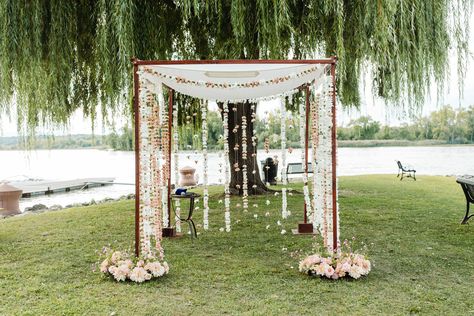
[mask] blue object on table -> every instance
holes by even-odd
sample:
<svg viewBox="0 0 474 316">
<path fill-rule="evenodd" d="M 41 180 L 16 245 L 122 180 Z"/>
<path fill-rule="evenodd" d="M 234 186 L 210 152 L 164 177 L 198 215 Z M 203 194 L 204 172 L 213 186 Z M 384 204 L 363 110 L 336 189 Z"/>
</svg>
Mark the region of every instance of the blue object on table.
<svg viewBox="0 0 474 316">
<path fill-rule="evenodd" d="M 178 195 L 186 195 L 187 189 L 183 188 L 178 188 L 177 190 L 176 188 L 175 194 Z"/>
</svg>

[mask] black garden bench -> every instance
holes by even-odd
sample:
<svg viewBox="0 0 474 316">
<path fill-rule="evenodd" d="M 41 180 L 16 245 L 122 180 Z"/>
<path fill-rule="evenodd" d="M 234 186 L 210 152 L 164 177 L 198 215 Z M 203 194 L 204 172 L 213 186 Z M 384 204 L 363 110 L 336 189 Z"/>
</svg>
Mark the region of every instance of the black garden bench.
<svg viewBox="0 0 474 316">
<path fill-rule="evenodd" d="M 463 176 L 456 179 L 456 182 L 460 184 L 462 188 L 466 198 L 466 212 L 464 218 L 461 223 L 462 224 L 466 224 L 467 222 L 474 214 L 470 215 L 469 216 L 470 208 L 470 203 L 474 203 L 474 176 L 472 175 L 467 175 Z"/>
<path fill-rule="evenodd" d="M 400 161 L 396 161 L 399 169 L 398 172 L 397 177 L 400 177 L 400 182 L 404 177 L 410 177 L 414 179 L 416 182 L 416 170 L 412 169 L 408 169 L 407 167 L 404 167 Z"/>
</svg>

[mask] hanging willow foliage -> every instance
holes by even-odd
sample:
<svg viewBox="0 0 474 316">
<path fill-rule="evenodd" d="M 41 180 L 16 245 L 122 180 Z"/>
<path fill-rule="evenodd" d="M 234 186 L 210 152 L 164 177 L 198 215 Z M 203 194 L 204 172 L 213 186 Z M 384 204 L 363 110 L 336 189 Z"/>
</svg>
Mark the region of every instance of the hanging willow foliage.
<svg viewBox="0 0 474 316">
<path fill-rule="evenodd" d="M 462 80 L 466 67 L 467 57 L 468 22 L 473 0 L 194 0 L 80 0 L 72 1 L 50 0 L 0 0 L 0 110 L 2 114 L 8 113 L 12 104 L 17 103 L 18 125 L 31 133 L 39 126 L 65 125 L 73 112 L 79 108 L 94 120 L 98 107 L 104 113 L 126 108 L 130 98 L 132 76 L 130 57 L 135 56 L 141 59 L 172 59 L 289 58 L 306 58 L 335 55 L 339 56 L 338 73 L 338 86 L 340 98 L 344 105 L 358 105 L 361 71 L 370 72 L 374 82 L 374 93 L 390 102 L 408 101 L 412 105 L 421 104 L 432 81 L 442 87 L 448 75 L 448 58 L 451 47 L 458 52 L 458 71 Z"/>
</svg>

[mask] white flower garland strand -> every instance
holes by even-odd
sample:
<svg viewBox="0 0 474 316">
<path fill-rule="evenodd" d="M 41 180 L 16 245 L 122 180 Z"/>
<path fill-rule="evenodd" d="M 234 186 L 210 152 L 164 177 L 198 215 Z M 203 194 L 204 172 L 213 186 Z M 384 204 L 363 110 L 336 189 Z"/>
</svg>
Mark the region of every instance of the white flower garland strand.
<svg viewBox="0 0 474 316">
<path fill-rule="evenodd" d="M 173 130 L 173 145 L 174 167 L 175 189 L 177 189 L 179 185 L 179 141 L 178 118 L 178 106 L 176 102 L 173 105 L 173 122 L 172 126 Z M 177 233 L 181 233 L 181 229 L 180 214 L 181 210 L 180 205 L 180 200 L 176 198 L 175 203 L 175 225 Z"/>
<path fill-rule="evenodd" d="M 208 181 L 208 146 L 207 144 L 208 138 L 207 119 L 208 101 L 203 100 L 201 103 L 202 127 L 202 140 L 203 162 L 203 221 L 203 228 L 208 231 L 209 227 L 209 221 L 208 217 L 209 213 L 209 207 L 208 200 L 209 202 Z"/>
<path fill-rule="evenodd" d="M 163 149 L 162 134 L 163 130 L 160 106 L 163 106 L 163 99 L 159 97 L 162 92 L 162 86 L 154 87 L 150 87 L 148 82 L 140 79 L 140 87 L 138 99 L 139 117 L 139 142 L 140 150 L 139 161 L 140 165 L 139 172 L 140 181 L 139 188 L 139 196 L 137 197 L 140 201 L 139 217 L 140 245 L 141 255 L 145 257 L 152 256 L 154 252 L 152 247 L 154 247 L 162 259 L 164 255 L 161 244 L 163 221 L 162 186 L 163 169 L 160 161 L 163 155 Z M 158 97 L 158 103 L 154 95 L 151 91 L 157 91 Z M 151 245 L 153 240 L 156 245 Z"/>
<path fill-rule="evenodd" d="M 256 137 L 257 131 L 255 130 L 256 114 L 256 104 L 254 103 L 252 104 L 251 105 L 251 122 L 253 130 L 252 137 L 251 142 L 252 140 L 253 151 L 251 155 L 252 156 L 252 160 L 256 160 L 257 154 L 257 135 Z M 258 194 L 257 193 L 256 177 L 257 173 L 257 165 L 255 162 L 253 165 L 252 175 L 253 179 L 253 183 L 252 187 L 254 195 Z M 254 207 L 258 207 L 257 199 L 254 199 Z"/>
<path fill-rule="evenodd" d="M 225 186 L 224 184 L 225 194 L 224 204 L 225 210 L 225 230 L 229 233 L 231 230 L 230 206 L 230 187 L 229 189 L 230 182 L 229 171 L 230 167 L 229 156 L 229 146 L 228 139 L 229 135 L 228 122 L 228 113 L 229 111 L 228 106 L 228 102 L 223 102 L 223 114 L 224 146 L 224 157 L 225 163 L 224 167 L 225 177 Z"/>
<path fill-rule="evenodd" d="M 286 115 L 285 102 L 283 98 L 279 98 L 280 105 L 281 125 L 281 153 L 282 157 L 281 166 L 281 173 L 282 183 L 284 187 L 282 189 L 282 218 L 284 219 L 288 218 L 287 201 L 287 187 L 286 189 L 287 184 L 286 161 Z"/>
<path fill-rule="evenodd" d="M 149 136 L 150 132 L 147 120 L 151 115 L 153 107 L 152 102 L 152 97 L 150 91 L 148 90 L 144 81 L 140 81 L 139 102 L 140 121 L 139 124 L 140 133 L 139 137 L 140 155 L 139 154 L 140 166 L 139 174 L 140 176 L 139 192 L 140 206 L 139 214 L 140 244 L 140 252 L 143 254 L 147 254 L 151 252 L 151 237 L 153 233 L 152 222 L 151 217 L 154 212 L 153 212 L 151 204 L 152 194 L 151 190 L 152 176 L 152 172 L 147 172 L 151 167 L 151 159 L 152 152 L 150 151 Z"/>
<path fill-rule="evenodd" d="M 255 88 L 261 86 L 280 84 L 290 80 L 302 77 L 317 71 L 320 68 L 317 66 L 312 66 L 309 68 L 304 70 L 297 73 L 293 73 L 286 76 L 283 76 L 270 79 L 265 79 L 246 82 L 236 83 L 222 83 L 207 81 L 197 80 L 193 80 L 182 77 L 165 74 L 152 69 L 146 66 L 142 73 L 145 72 L 149 73 L 161 78 L 169 80 L 173 80 L 179 84 L 184 84 L 197 86 L 209 88 L 224 89 L 249 88 Z"/>
<path fill-rule="evenodd" d="M 242 200 L 244 212 L 248 210 L 248 187 L 247 164 L 247 119 L 244 112 L 244 114 L 242 117 L 242 158 L 243 162 L 242 169 L 243 180 L 242 185 L 242 193 L 243 191 Z"/>
<path fill-rule="evenodd" d="M 300 138 L 301 158 L 303 169 L 303 181 L 304 187 L 303 185 L 304 200 L 306 207 L 306 217 L 309 221 L 312 216 L 312 210 L 311 201 L 308 184 L 308 174 L 306 166 L 307 166 L 308 162 L 306 159 L 305 151 L 306 139 L 306 128 L 310 128 L 306 126 L 306 101 L 305 103 L 306 98 L 303 100 L 299 100 L 299 120 L 300 130 L 299 128 Z M 314 164 L 311 165 L 314 166 Z"/>
<path fill-rule="evenodd" d="M 159 123 L 161 127 L 161 142 L 162 150 L 157 152 L 157 159 L 160 170 L 162 170 L 162 188 L 161 186 L 162 195 L 163 223 L 163 227 L 170 227 L 170 220 L 168 212 L 168 193 L 170 189 L 168 186 L 168 179 L 169 175 L 168 171 L 170 166 L 168 166 L 167 162 L 169 158 L 168 138 L 170 137 L 168 129 L 168 121 L 169 119 L 167 110 L 168 106 L 165 106 L 165 103 L 163 94 L 162 85 L 159 85 L 157 96 L 158 96 L 159 112 Z"/>
<path fill-rule="evenodd" d="M 322 233 L 322 193 L 321 171 L 321 163 L 317 160 L 321 157 L 318 157 L 319 139 L 319 109 L 320 95 L 313 92 L 314 100 L 310 103 L 311 109 L 311 135 L 312 155 L 313 177 L 313 206 L 312 204 L 313 212 L 312 217 L 313 229 L 318 231 Z"/>
<path fill-rule="evenodd" d="M 333 208 L 338 206 L 333 204 L 332 194 L 335 189 L 337 194 L 337 188 L 332 188 L 332 114 L 332 99 L 330 94 L 331 86 L 328 80 L 323 83 L 321 93 L 317 94 L 312 107 L 312 118 L 313 122 L 312 127 L 313 165 L 313 196 L 314 210 L 313 225 L 320 231 L 324 241 L 324 246 L 331 250 L 334 249 L 333 238 L 334 233 L 333 222 Z"/>
</svg>

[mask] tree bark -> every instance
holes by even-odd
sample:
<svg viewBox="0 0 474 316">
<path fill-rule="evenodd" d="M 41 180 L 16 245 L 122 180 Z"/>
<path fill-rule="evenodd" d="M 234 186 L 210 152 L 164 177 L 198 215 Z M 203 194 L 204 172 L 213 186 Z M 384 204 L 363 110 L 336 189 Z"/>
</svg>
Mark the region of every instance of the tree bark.
<svg viewBox="0 0 474 316">
<path fill-rule="evenodd" d="M 264 194 L 273 191 L 266 187 L 260 176 L 260 169 L 256 154 L 258 149 L 254 147 L 252 141 L 254 126 L 252 119 L 251 103 L 244 103 L 228 104 L 228 124 L 229 134 L 228 138 L 229 150 L 230 180 L 230 191 L 232 195 L 243 195 L 243 165 L 247 164 L 248 195 L 255 195 Z M 242 117 L 246 116 L 247 125 L 246 129 L 247 141 L 247 160 L 242 159 Z M 219 102 L 219 108 L 223 110 L 223 104 Z"/>
</svg>

